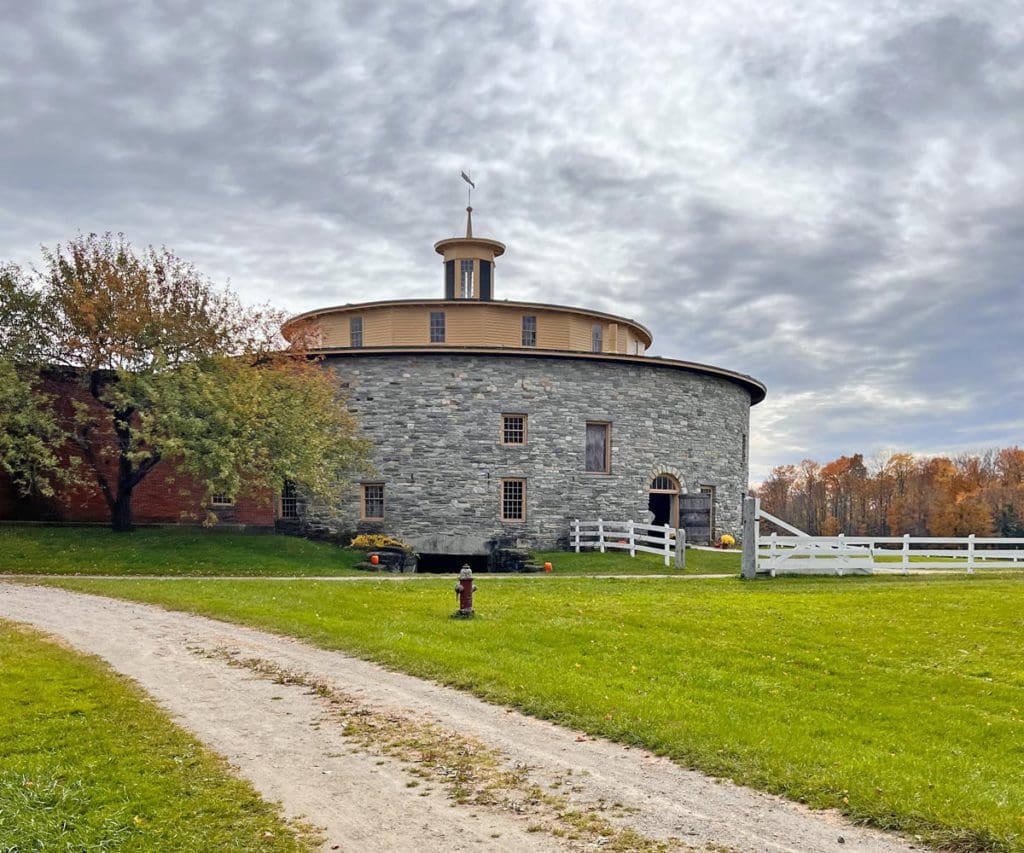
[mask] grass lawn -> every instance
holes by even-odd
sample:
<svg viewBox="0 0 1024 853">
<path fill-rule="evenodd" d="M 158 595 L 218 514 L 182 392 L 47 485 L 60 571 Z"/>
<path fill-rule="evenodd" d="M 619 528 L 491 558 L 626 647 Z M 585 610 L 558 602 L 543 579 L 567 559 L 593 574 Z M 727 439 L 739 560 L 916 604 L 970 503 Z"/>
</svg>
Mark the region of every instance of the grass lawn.
<svg viewBox="0 0 1024 853">
<path fill-rule="evenodd" d="M 665 567 L 663 557 L 642 552 L 632 559 L 626 551 L 609 551 L 603 554 L 597 551 L 566 552 L 558 551 L 535 552 L 533 558 L 536 563 L 551 561 L 555 575 L 574 574 L 703 574 L 718 573 L 739 574 L 741 554 L 738 550 L 726 551 L 712 551 L 700 549 L 688 549 L 686 553 L 686 567 L 682 571 L 674 567 L 674 558 L 669 567 Z"/>
<path fill-rule="evenodd" d="M 59 527 L 0 525 L 0 573 L 73 575 L 80 574 L 195 576 L 307 576 L 368 575 L 352 566 L 366 557 L 363 553 L 291 536 L 267 534 L 248 534 L 214 530 L 161 528 L 141 528 L 129 534 L 116 534 L 103 527 Z M 556 574 L 681 574 L 674 566 L 666 569 L 660 556 L 640 553 L 634 560 L 625 552 L 581 552 L 541 552 L 536 555 L 538 562 L 553 561 Z M 740 552 L 713 552 L 690 549 L 687 553 L 687 566 L 683 573 L 739 572 Z M 452 571 L 457 573 L 460 561 L 454 561 Z"/>
<path fill-rule="evenodd" d="M 272 574 L 295 576 L 356 574 L 352 566 L 362 558 L 362 554 L 335 546 L 283 535 L 238 533 L 213 530 L 161 528 L 140 528 L 129 534 L 117 534 L 105 528 L 25 526 L 0 525 L 0 573 L 95 574 L 127 575 L 156 574 L 172 576 L 195 575 L 226 575 L 249 576 Z"/>
<path fill-rule="evenodd" d="M 375 659 L 389 666 L 471 690 L 484 698 L 627 743 L 642 744 L 682 763 L 818 806 L 833 806 L 855 818 L 962 850 L 1024 850 L 1024 577 L 954 576 L 693 582 L 537 578 L 519 581 L 481 577 L 477 596 L 478 618 L 467 622 L 448 618 L 454 606 L 450 580 L 355 584 L 210 581 L 52 581 L 69 587 L 147 601 L 262 627 Z"/>
<path fill-rule="evenodd" d="M 226 764 L 173 724 L 127 680 L 115 675 L 96 659 L 79 655 L 13 624 L 0 622 L 0 717 L 4 730 L 0 743 L 0 847 L 3 851 L 128 849 L 142 851 L 187 850 L 292 851 L 309 849 L 280 821 L 274 808 L 261 800 L 250 786 L 229 774 Z"/>
</svg>

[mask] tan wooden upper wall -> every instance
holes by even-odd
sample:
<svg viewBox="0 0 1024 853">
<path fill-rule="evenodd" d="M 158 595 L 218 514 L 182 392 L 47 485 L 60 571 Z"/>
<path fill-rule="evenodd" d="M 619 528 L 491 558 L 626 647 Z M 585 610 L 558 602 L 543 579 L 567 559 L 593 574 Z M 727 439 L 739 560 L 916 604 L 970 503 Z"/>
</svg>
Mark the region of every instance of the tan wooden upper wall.
<svg viewBox="0 0 1024 853">
<path fill-rule="evenodd" d="M 631 355 L 644 354 L 651 342 L 651 335 L 644 327 L 627 319 L 579 309 L 521 303 L 456 300 L 426 300 L 413 302 L 369 303 L 328 309 L 303 315 L 285 325 L 286 336 L 302 323 L 309 323 L 315 346 L 326 348 L 347 348 L 352 346 L 350 332 L 352 318 L 362 319 L 362 347 L 430 346 L 431 313 L 444 313 L 444 345 L 523 348 L 523 317 L 536 317 L 536 349 L 584 352 L 594 352 L 593 333 L 595 325 L 601 329 L 601 352 Z"/>
</svg>

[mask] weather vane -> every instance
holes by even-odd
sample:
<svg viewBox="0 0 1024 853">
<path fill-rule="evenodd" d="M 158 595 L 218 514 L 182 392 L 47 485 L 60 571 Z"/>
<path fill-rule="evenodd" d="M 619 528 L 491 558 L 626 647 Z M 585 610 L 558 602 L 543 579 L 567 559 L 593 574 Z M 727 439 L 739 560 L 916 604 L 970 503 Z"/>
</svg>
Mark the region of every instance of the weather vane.
<svg viewBox="0 0 1024 853">
<path fill-rule="evenodd" d="M 471 179 L 470 174 L 466 171 L 462 171 L 461 174 L 462 179 L 469 185 L 467 192 L 467 206 L 471 208 L 471 194 L 473 189 L 475 189 L 475 183 Z"/>
</svg>

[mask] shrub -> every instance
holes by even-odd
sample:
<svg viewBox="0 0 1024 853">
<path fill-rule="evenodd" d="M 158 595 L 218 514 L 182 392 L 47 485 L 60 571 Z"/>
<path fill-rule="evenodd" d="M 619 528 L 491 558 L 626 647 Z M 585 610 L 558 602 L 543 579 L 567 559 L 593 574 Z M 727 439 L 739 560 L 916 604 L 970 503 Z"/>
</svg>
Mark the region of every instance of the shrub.
<svg viewBox="0 0 1024 853">
<path fill-rule="evenodd" d="M 374 549 L 395 548 L 399 548 L 406 551 L 411 551 L 412 547 L 406 543 L 389 536 L 378 534 L 361 534 L 353 538 L 350 543 L 351 547 L 370 550 Z"/>
</svg>

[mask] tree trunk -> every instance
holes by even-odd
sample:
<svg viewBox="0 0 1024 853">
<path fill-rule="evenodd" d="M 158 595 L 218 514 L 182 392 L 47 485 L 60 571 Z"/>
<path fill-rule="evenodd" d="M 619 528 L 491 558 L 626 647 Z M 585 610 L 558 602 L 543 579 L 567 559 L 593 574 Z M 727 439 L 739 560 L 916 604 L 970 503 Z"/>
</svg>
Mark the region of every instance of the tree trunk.
<svg viewBox="0 0 1024 853">
<path fill-rule="evenodd" d="M 129 532 L 133 529 L 131 500 L 132 490 L 122 483 L 119 489 L 111 511 L 111 525 L 114 532 Z"/>
</svg>

